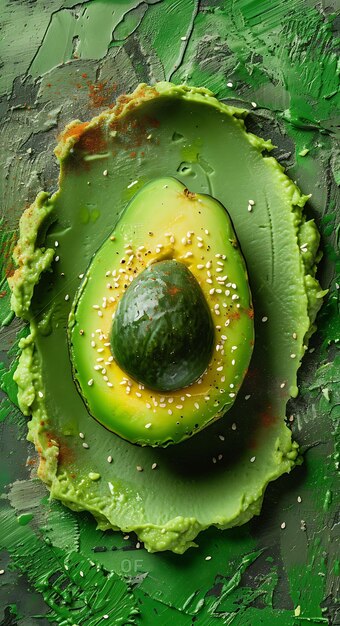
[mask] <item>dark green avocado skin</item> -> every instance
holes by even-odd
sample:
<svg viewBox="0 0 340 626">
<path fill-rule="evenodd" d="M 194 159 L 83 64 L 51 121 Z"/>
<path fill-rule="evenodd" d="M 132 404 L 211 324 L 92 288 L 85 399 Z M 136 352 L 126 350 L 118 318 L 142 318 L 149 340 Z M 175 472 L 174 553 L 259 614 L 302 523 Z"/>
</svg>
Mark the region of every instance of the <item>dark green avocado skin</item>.
<svg viewBox="0 0 340 626">
<path fill-rule="evenodd" d="M 211 314 L 203 292 L 195 277 L 184 264 L 175 260 L 165 260 L 153 264 L 143 271 L 129 286 L 119 303 L 113 323 L 111 338 L 112 354 L 119 365 L 129 376 L 153 389 L 160 391 L 169 391 L 185 387 L 193 383 L 202 375 L 209 363 L 213 349 L 214 335 L 214 327 Z"/>
</svg>

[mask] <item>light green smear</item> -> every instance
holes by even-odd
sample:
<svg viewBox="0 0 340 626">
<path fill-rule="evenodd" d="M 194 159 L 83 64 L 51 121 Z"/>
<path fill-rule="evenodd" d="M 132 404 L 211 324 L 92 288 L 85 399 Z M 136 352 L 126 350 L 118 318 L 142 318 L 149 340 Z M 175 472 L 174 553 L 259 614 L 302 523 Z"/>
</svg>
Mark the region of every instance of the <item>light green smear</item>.
<svg viewBox="0 0 340 626">
<path fill-rule="evenodd" d="M 61 164 L 60 189 L 52 198 L 42 192 L 21 220 L 21 241 L 25 241 L 26 257 L 14 256 L 21 267 L 11 281 L 13 290 L 12 305 L 17 314 L 30 320 L 31 335 L 19 343 L 23 353 L 14 377 L 19 386 L 19 403 L 25 414 L 34 416 L 29 425 L 29 437 L 43 453 L 39 474 L 51 488 L 51 495 L 75 510 L 90 510 L 95 516 L 101 530 L 121 528 L 125 533 L 134 529 L 149 551 L 170 550 L 181 553 L 194 544 L 196 534 L 213 524 L 222 529 L 246 522 L 260 511 L 264 491 L 268 483 L 291 469 L 297 460 L 297 448 L 283 419 L 288 397 L 297 395 L 296 374 L 324 294 L 315 278 L 319 237 L 313 221 L 305 219 L 302 209 L 308 197 L 303 195 L 273 158 L 261 154 L 272 149 L 272 144 L 246 131 L 243 110 L 221 104 L 206 90 L 161 83 L 154 88 L 139 86 L 128 104 L 92 120 L 85 130 L 84 141 L 103 132 L 114 154 L 103 163 L 97 160 L 87 161 L 84 171 L 81 146 L 76 123 L 67 130 L 57 149 Z M 142 178 L 150 180 L 165 173 L 175 176 L 197 193 L 209 190 L 229 210 L 248 266 L 256 316 L 256 343 L 251 368 L 235 404 L 223 419 L 187 443 L 170 451 L 136 447 L 105 431 L 89 417 L 74 386 L 71 374 L 63 377 L 63 392 L 58 391 L 58 371 L 70 371 L 69 356 L 63 330 L 77 286 L 77 279 L 104 238 L 109 235 L 121 210 L 124 190 L 136 178 L 136 168 Z M 73 209 L 69 230 L 58 236 L 58 264 L 52 265 L 55 236 L 52 229 L 41 248 L 37 244 L 37 227 L 69 219 L 70 204 Z M 96 224 L 78 224 L 77 207 L 85 203 L 102 207 Z M 58 308 L 63 323 L 52 323 L 52 333 L 40 332 L 40 325 L 51 306 Z M 189 175 L 177 171 L 184 154 L 191 159 L 193 144 L 200 152 Z M 143 151 L 132 151 L 136 126 L 140 130 Z M 214 468 L 213 458 L 220 454 L 232 463 Z M 86 450 L 79 440 L 79 432 L 86 433 Z M 110 454 L 115 460 L 112 471 L 106 460 Z M 158 466 L 157 474 L 147 471 L 155 461 Z M 196 483 L 187 483 L 195 466 Z M 255 203 L 251 213 L 247 209 L 249 197 Z M 261 388 L 252 381 L 252 373 L 261 381 Z M 182 466 L 180 477 L 171 468 Z M 238 458 L 233 458 L 232 448 L 239 449 Z M 277 351 L 270 356 L 270 345 L 276 345 Z M 131 147 L 120 149 L 122 139 Z M 111 125 L 116 125 L 117 134 L 111 135 Z M 116 206 L 116 218 L 112 216 L 111 205 Z M 146 469 L 136 475 L 136 465 Z M 154 494 L 151 504 L 148 494 L 151 488 Z M 121 121 L 129 129 L 120 131 Z M 65 283 L 61 271 L 71 279 Z M 91 248 L 87 243 L 91 227 Z M 84 261 L 84 250 L 88 250 L 88 258 Z M 69 462 L 67 450 L 72 450 Z"/>
</svg>

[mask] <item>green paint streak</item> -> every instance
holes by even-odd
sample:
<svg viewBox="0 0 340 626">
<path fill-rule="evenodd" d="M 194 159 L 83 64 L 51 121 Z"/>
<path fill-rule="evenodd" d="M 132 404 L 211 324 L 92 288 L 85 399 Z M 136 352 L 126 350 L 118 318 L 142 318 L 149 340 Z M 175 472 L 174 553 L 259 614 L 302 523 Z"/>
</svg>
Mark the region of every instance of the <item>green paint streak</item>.
<svg viewBox="0 0 340 626">
<path fill-rule="evenodd" d="M 38 539 L 28 525 L 19 525 L 10 508 L 4 508 L 0 515 L 1 528 L 0 547 L 7 550 L 11 556 L 13 565 L 26 575 L 28 579 L 35 589 L 41 593 L 46 603 L 50 608 L 49 619 L 62 626 L 73 624 L 80 624 L 84 626 L 100 626 L 103 622 L 103 615 L 109 615 L 109 624 L 113 626 L 120 624 L 134 624 L 138 613 L 128 584 L 116 575 L 108 572 L 75 552 L 65 552 Z M 53 575 L 53 584 L 49 581 Z"/>
<path fill-rule="evenodd" d="M 34 517 L 32 513 L 25 513 L 27 514 L 22 514 L 17 517 L 18 524 L 22 526 L 26 526 L 33 518 Z"/>
</svg>

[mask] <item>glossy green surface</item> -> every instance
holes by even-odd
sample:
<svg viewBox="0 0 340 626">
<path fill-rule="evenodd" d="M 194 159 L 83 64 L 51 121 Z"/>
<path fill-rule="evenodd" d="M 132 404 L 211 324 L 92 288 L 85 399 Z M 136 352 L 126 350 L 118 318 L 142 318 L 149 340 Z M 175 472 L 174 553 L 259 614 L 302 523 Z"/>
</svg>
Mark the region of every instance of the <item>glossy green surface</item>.
<svg viewBox="0 0 340 626">
<path fill-rule="evenodd" d="M 214 329 L 211 314 L 205 297 L 195 277 L 185 265 L 173 259 L 152 264 L 134 279 L 120 301 L 112 324 L 111 339 L 112 354 L 119 365 L 129 376 L 152 389 L 160 391 L 170 391 L 184 388 L 195 382 L 204 372 L 210 362 L 214 338 Z"/>
</svg>

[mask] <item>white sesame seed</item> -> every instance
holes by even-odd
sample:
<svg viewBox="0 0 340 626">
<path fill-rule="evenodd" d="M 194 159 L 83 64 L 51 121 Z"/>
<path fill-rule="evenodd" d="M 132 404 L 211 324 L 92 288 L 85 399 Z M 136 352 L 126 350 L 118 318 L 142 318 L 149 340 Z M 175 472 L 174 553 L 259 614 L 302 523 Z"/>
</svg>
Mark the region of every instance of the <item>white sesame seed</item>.
<svg viewBox="0 0 340 626">
<path fill-rule="evenodd" d="M 217 461 L 217 460 L 214 456 L 212 459 L 212 461 L 215 465 Z"/>
<path fill-rule="evenodd" d="M 218 366 L 216 369 L 218 372 L 223 371 L 223 366 Z"/>
<path fill-rule="evenodd" d="M 88 386 L 92 386 L 94 382 L 95 381 L 91 378 L 92 379 L 88 380 Z"/>
<path fill-rule="evenodd" d="M 146 408 L 151 409 L 151 404 L 150 403 L 146 403 Z"/>
<path fill-rule="evenodd" d="M 255 456 L 254 456 L 250 458 L 250 462 L 252 463 L 255 462 L 256 458 Z"/>
<path fill-rule="evenodd" d="M 82 279 L 84 276 L 83 272 L 81 275 L 80 273 L 78 277 L 80 278 L 78 279 Z"/>
<path fill-rule="evenodd" d="M 168 414 L 171 415 L 172 415 L 172 410 L 170 409 L 168 409 Z"/>
<path fill-rule="evenodd" d="M 194 405 L 194 407 L 198 410 L 200 407 L 198 402 L 195 402 Z"/>
<path fill-rule="evenodd" d="M 108 170 L 107 169 L 103 171 L 103 176 L 107 176 L 108 174 Z"/>
<path fill-rule="evenodd" d="M 252 107 L 254 108 L 258 107 L 257 106 L 256 102 L 252 101 L 254 102 L 251 102 Z"/>
<path fill-rule="evenodd" d="M 175 238 L 172 234 L 170 238 L 170 243 L 173 244 L 175 243 Z"/>
<path fill-rule="evenodd" d="M 225 436 L 223 435 L 219 435 L 219 439 L 222 441 L 225 441 Z"/>
<path fill-rule="evenodd" d="M 249 199 L 248 201 L 249 205 L 254 206 L 255 205 L 255 201 L 253 199 Z"/>
<path fill-rule="evenodd" d="M 158 466 L 158 464 L 156 463 L 152 463 L 151 469 L 153 470 L 157 468 Z"/>
<path fill-rule="evenodd" d="M 237 428 L 236 422 L 235 424 L 234 422 L 231 426 L 231 427 L 234 432 Z"/>
<path fill-rule="evenodd" d="M 142 472 L 143 470 L 143 468 L 139 465 L 136 466 L 137 471 Z"/>
<path fill-rule="evenodd" d="M 293 359 L 296 358 L 296 354 L 293 353 L 289 356 Z"/>
<path fill-rule="evenodd" d="M 136 392 L 135 394 L 138 398 L 142 397 L 142 394 L 140 392 Z"/>
<path fill-rule="evenodd" d="M 302 502 L 302 500 L 301 496 L 298 496 L 297 498 L 297 502 L 300 503 Z"/>
<path fill-rule="evenodd" d="M 211 278 L 207 278 L 206 281 L 208 284 L 213 284 L 213 282 Z"/>
<path fill-rule="evenodd" d="M 262 317 L 262 322 L 264 323 L 268 321 L 268 317 L 267 316 L 263 316 L 265 317 Z"/>
<path fill-rule="evenodd" d="M 234 365 L 235 365 L 236 362 L 235 359 L 232 359 L 231 364 Z"/>
<path fill-rule="evenodd" d="M 209 401 L 210 400 L 210 396 L 208 395 L 203 398 L 207 401 Z"/>
<path fill-rule="evenodd" d="M 209 232 L 206 228 L 204 231 L 206 235 L 209 235 Z"/>
<path fill-rule="evenodd" d="M 286 383 L 284 382 L 280 384 L 280 388 L 284 388 Z"/>
<path fill-rule="evenodd" d="M 80 438 L 82 439 L 86 438 L 85 437 L 84 433 L 80 432 L 79 435 Z"/>
<path fill-rule="evenodd" d="M 229 81 L 227 83 L 227 87 L 232 88 L 233 86 L 233 82 Z"/>
<path fill-rule="evenodd" d="M 207 268 L 205 269 L 210 269 L 211 267 L 211 263 L 212 262 L 208 261 L 205 266 Z"/>
<path fill-rule="evenodd" d="M 56 255 L 54 259 L 57 263 L 60 259 L 60 256 L 58 255 L 57 256 Z"/>
<path fill-rule="evenodd" d="M 108 463 L 112 463 L 113 459 L 111 455 L 107 457 L 107 461 Z"/>
<path fill-rule="evenodd" d="M 205 557 L 205 560 L 208 561 L 212 559 L 213 558 L 209 555 Z"/>
<path fill-rule="evenodd" d="M 212 295 L 214 294 L 215 290 L 215 288 L 211 288 L 209 291 L 209 294 Z"/>
<path fill-rule="evenodd" d="M 3 575 L 5 572 L 5 570 L 3 569 L 0 570 L 0 575 Z"/>
<path fill-rule="evenodd" d="M 236 394 L 232 392 L 230 394 L 229 392 L 229 397 L 232 398 L 234 398 Z"/>
<path fill-rule="evenodd" d="M 151 423 L 147 423 L 146 425 L 145 423 L 145 428 L 148 429 L 153 425 Z"/>
<path fill-rule="evenodd" d="M 281 529 L 285 529 L 286 528 L 286 524 L 287 523 L 283 522 L 281 524 Z"/>
<path fill-rule="evenodd" d="M 85 442 L 82 444 L 83 448 L 88 449 L 89 447 L 89 445 Z"/>
<path fill-rule="evenodd" d="M 64 301 L 68 301 L 70 296 L 67 294 L 66 294 L 64 299 L 66 300 Z"/>
<path fill-rule="evenodd" d="M 195 267 L 197 267 L 198 270 L 199 268 L 199 270 L 204 268 L 204 265 L 203 264 L 199 264 Z"/>
</svg>

